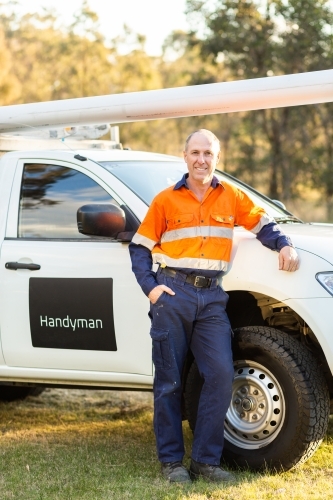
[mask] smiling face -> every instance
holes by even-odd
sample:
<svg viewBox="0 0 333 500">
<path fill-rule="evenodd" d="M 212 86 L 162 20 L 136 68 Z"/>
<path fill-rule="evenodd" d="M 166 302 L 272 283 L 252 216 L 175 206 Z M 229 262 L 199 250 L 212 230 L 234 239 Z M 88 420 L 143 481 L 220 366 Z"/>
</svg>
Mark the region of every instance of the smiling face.
<svg viewBox="0 0 333 500">
<path fill-rule="evenodd" d="M 207 131 L 198 131 L 193 134 L 190 139 L 184 152 L 184 158 L 188 168 L 189 174 L 188 180 L 198 185 L 210 185 L 215 169 L 219 160 L 220 151 L 219 144 L 214 135 Z"/>
</svg>

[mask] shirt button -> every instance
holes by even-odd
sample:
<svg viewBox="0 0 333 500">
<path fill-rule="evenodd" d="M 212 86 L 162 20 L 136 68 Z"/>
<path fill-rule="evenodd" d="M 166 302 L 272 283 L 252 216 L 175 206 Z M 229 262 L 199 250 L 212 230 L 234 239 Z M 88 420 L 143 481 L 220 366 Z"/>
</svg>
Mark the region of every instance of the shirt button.
<svg viewBox="0 0 333 500">
<path fill-rule="evenodd" d="M 201 256 L 204 256 L 204 254 L 201 254 Z"/>
<path fill-rule="evenodd" d="M 205 220 L 201 220 L 201 223 L 205 222 L 203 221 Z"/>
<path fill-rule="evenodd" d="M 202 238 L 205 239 L 206 239 L 206 237 Z"/>
</svg>

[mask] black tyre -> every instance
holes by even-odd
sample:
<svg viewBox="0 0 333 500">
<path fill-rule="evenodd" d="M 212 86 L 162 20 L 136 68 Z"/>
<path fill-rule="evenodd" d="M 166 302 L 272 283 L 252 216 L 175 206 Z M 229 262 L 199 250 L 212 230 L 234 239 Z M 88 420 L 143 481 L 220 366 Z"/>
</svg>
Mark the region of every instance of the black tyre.
<svg viewBox="0 0 333 500">
<path fill-rule="evenodd" d="M 29 396 L 37 396 L 43 392 L 45 388 L 36 386 L 37 387 L 17 386 L 10 386 L 0 385 L 0 401 L 9 402 L 18 400 L 22 400 Z"/>
<path fill-rule="evenodd" d="M 328 387 L 316 360 L 310 351 L 298 341 L 281 331 L 266 327 L 246 327 L 235 330 L 234 349 L 234 361 L 235 373 L 231 403 L 226 417 L 224 429 L 225 435 L 225 444 L 222 458 L 231 466 L 248 467 L 255 470 L 267 468 L 279 471 L 294 468 L 309 459 L 319 446 L 326 432 L 330 410 Z M 185 395 L 186 412 L 192 431 L 195 427 L 198 403 L 202 382 L 196 364 L 192 364 L 186 383 Z"/>
</svg>

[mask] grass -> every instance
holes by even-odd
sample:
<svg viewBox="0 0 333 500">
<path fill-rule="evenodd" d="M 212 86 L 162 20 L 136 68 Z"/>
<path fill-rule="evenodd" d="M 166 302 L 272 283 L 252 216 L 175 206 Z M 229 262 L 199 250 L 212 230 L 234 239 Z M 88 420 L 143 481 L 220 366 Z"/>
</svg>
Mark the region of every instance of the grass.
<svg viewBox="0 0 333 500">
<path fill-rule="evenodd" d="M 29 398 L 21 403 L 0 404 L 0 500 L 124 500 L 128 499 L 147 500 L 230 500 L 293 499 L 333 499 L 332 479 L 333 475 L 333 422 L 331 422 L 327 438 L 312 459 L 300 469 L 279 475 L 273 475 L 268 473 L 258 474 L 247 471 L 237 472 L 237 482 L 230 486 L 218 486 L 199 481 L 191 485 L 170 485 L 161 479 L 155 453 L 155 444 L 152 428 L 152 400 L 150 394 L 110 391 L 48 390 L 37 398 Z M 191 439 L 191 432 L 185 422 L 184 427 L 187 453 L 185 461 L 189 462 Z"/>
</svg>

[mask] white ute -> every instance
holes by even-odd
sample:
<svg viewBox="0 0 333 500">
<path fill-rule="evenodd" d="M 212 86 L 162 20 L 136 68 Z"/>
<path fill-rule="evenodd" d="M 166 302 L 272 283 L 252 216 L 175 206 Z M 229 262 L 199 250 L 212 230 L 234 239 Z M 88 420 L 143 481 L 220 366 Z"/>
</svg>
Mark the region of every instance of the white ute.
<svg viewBox="0 0 333 500">
<path fill-rule="evenodd" d="M 7 153 L 0 161 L 0 241 L 1 247 L 0 280 L 0 322 L 1 328 L 0 379 L 2 384 L 3 398 L 21 396 L 45 385 L 69 385 L 134 389 L 151 389 L 153 381 L 148 303 L 132 273 L 127 243 L 142 219 L 153 196 L 162 189 L 176 182 L 185 171 L 186 164 L 179 158 L 142 152 L 113 150 L 109 151 L 40 151 Z M 241 187 L 283 225 L 284 231 L 291 236 L 301 258 L 301 267 L 297 273 L 279 272 L 277 253 L 263 247 L 252 234 L 239 227 L 235 228 L 232 265 L 222 284 L 229 295 L 228 313 L 235 333 L 234 342 L 235 377 L 232 400 L 225 424 L 226 439 L 224 456 L 229 462 L 259 468 L 266 464 L 276 468 L 288 469 L 305 460 L 315 451 L 325 433 L 329 414 L 329 393 L 332 389 L 333 345 L 330 319 L 333 289 L 333 231 L 330 225 L 305 224 L 254 190 L 221 172 L 218 176 Z M 201 381 L 193 359 L 190 355 L 184 373 L 184 394 L 186 417 L 194 428 Z"/>
<path fill-rule="evenodd" d="M 7 400 L 38 392 L 45 386 L 138 389 L 151 391 L 153 382 L 147 298 L 143 294 L 131 270 L 128 245 L 155 193 L 179 180 L 185 170 L 185 163 L 178 157 L 113 149 L 109 150 L 79 150 L 18 151 L 5 154 L 0 161 L 0 335 L 0 399 Z M 297 274 L 278 271 L 278 254 L 263 247 L 251 233 L 236 226 L 231 266 L 222 283 L 229 295 L 228 312 L 234 333 L 234 360 L 235 372 L 232 399 L 225 423 L 225 445 L 223 457 L 229 464 L 257 469 L 268 467 L 278 470 L 288 470 L 303 462 L 312 455 L 325 435 L 333 396 L 333 340 L 331 319 L 333 302 L 333 230 L 331 225 L 305 224 L 271 200 L 226 174 L 218 171 L 219 177 L 240 187 L 280 223 L 295 245 L 300 256 L 301 266 Z M 176 89 L 4 107 L 0 109 L 0 133 L 36 126 L 88 123 L 103 121 L 110 123 L 232 111 L 333 101 L 333 70 L 303 75 L 297 75 Z M 184 416 L 194 429 L 201 381 L 191 352 L 184 368 Z"/>
</svg>

